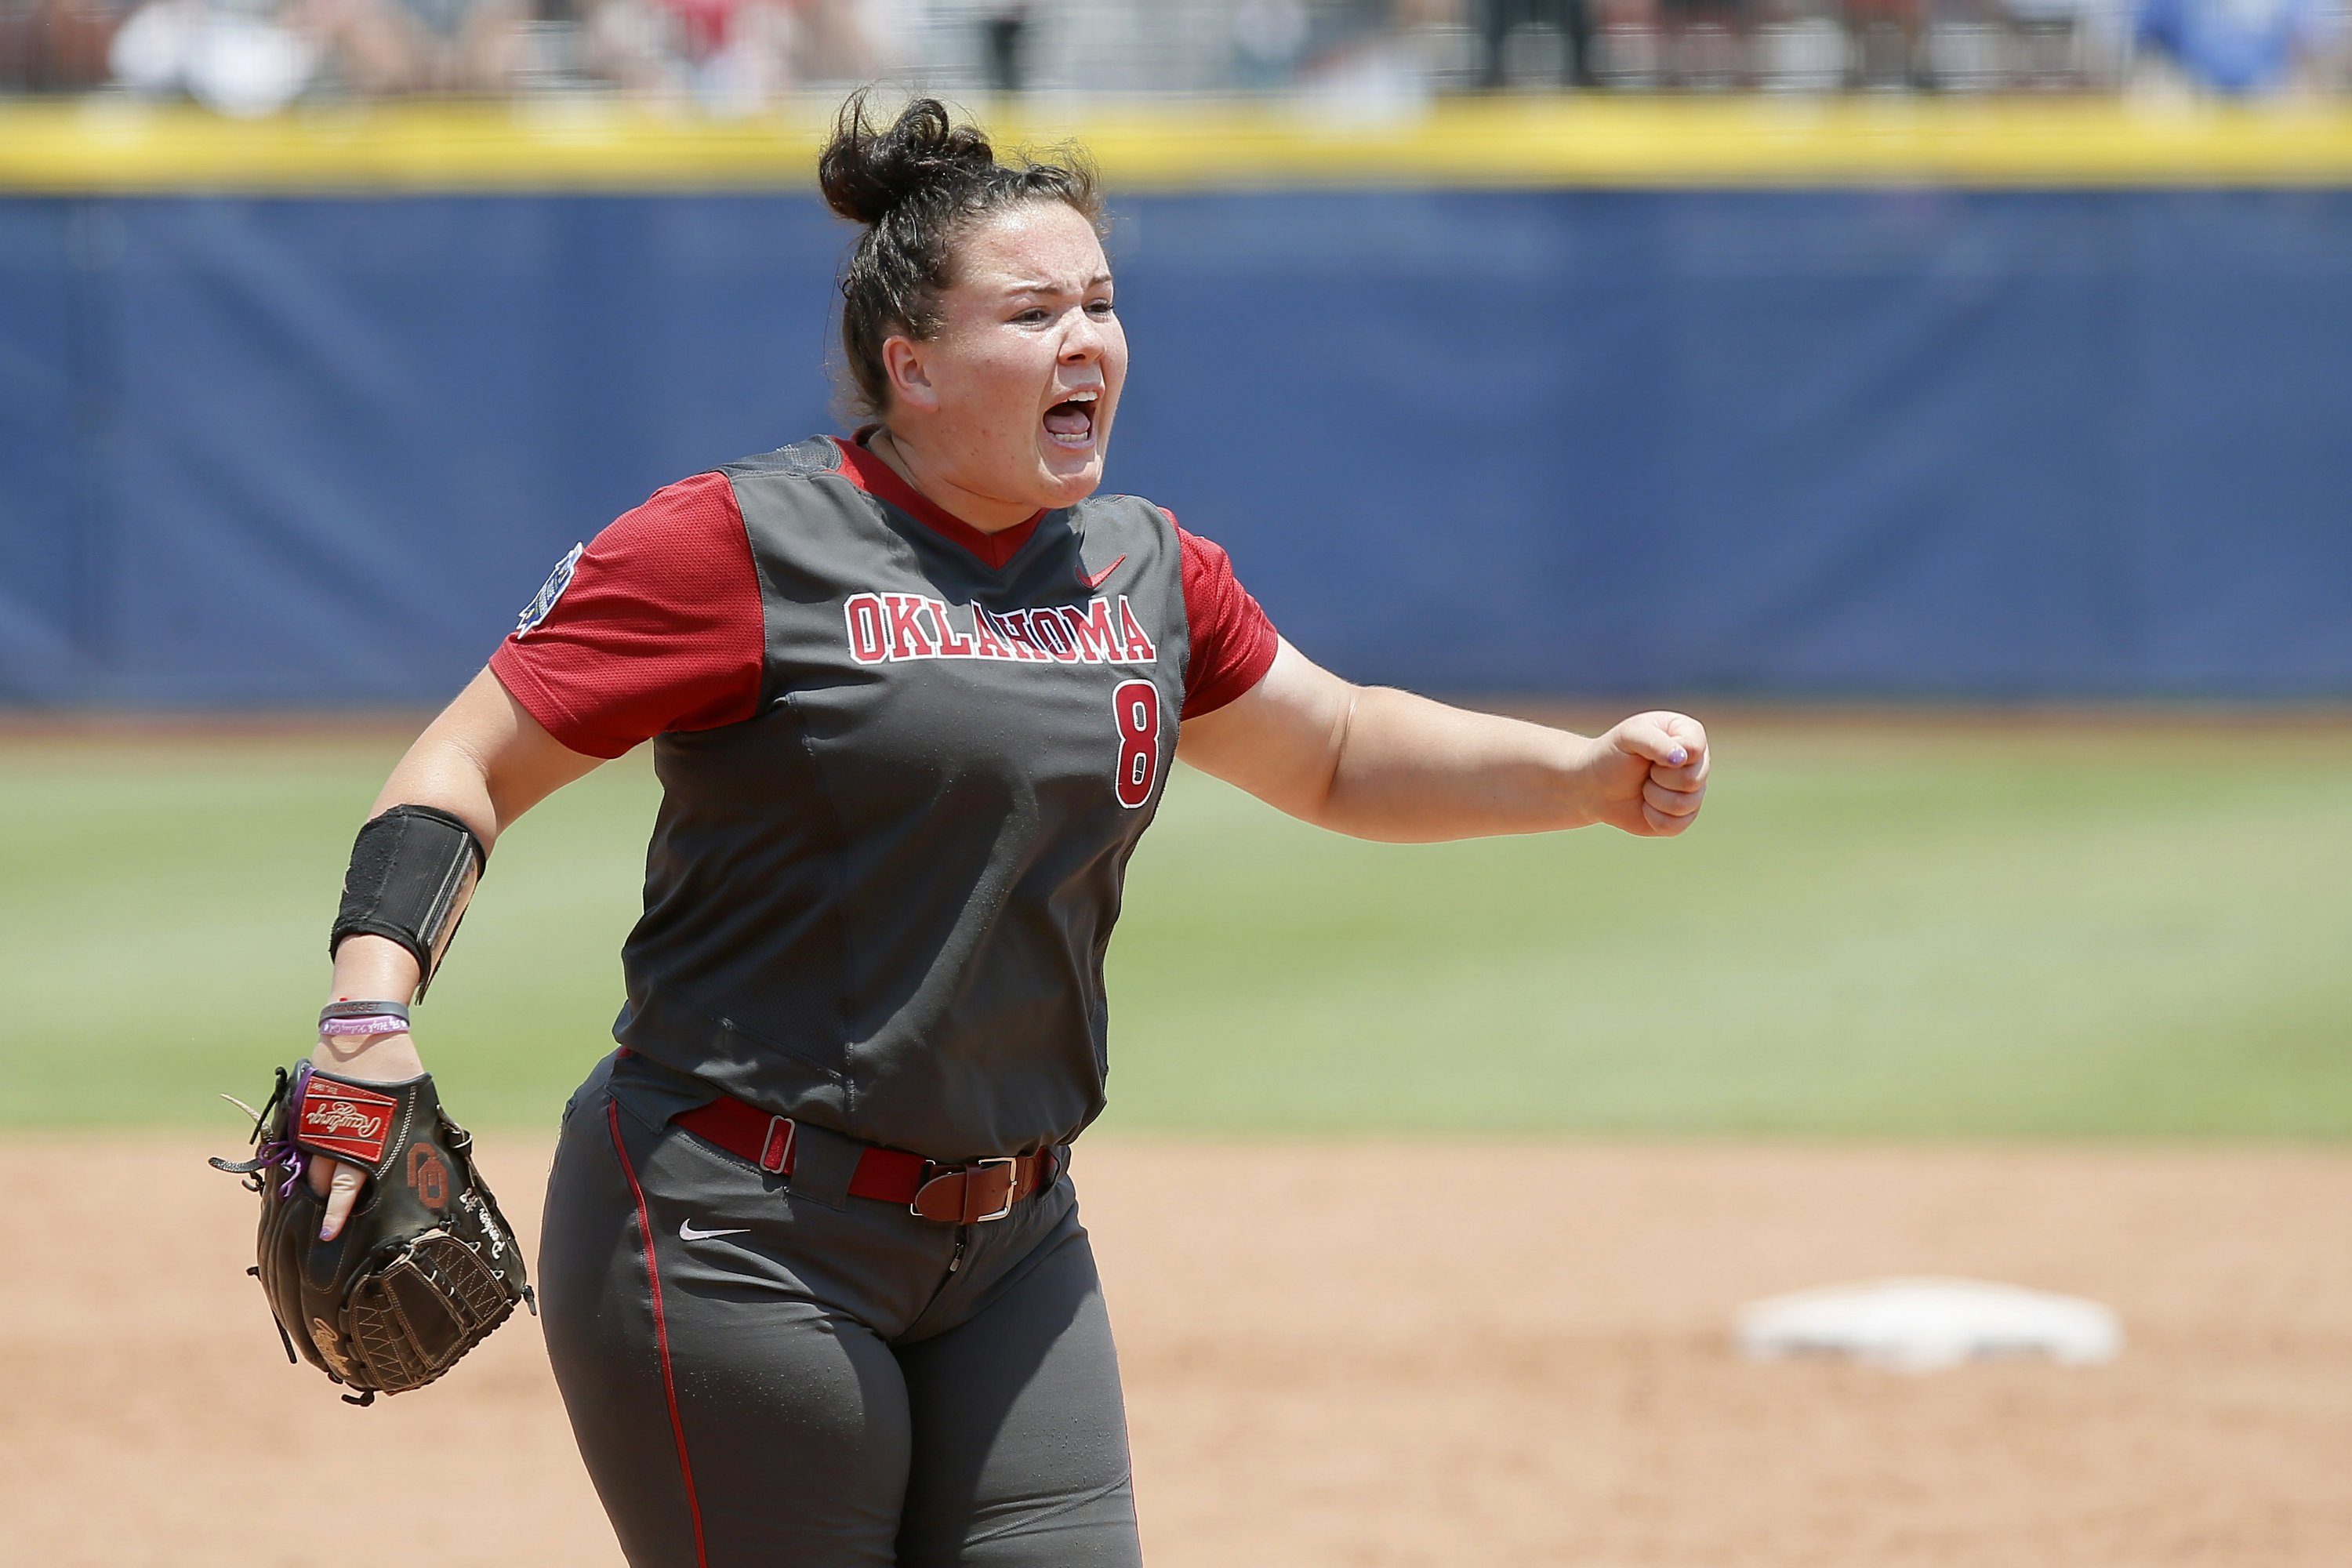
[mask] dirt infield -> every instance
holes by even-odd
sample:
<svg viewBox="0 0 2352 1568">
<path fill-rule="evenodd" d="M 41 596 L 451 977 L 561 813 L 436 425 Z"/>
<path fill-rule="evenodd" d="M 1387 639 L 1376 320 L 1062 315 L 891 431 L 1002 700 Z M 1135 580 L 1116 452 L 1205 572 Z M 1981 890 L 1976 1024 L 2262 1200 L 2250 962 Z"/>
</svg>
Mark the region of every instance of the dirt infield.
<svg viewBox="0 0 2352 1568">
<path fill-rule="evenodd" d="M 2339 1566 L 2352 1556 L 2352 1153 L 2320 1152 L 1394 1145 L 1216 1145 L 1097 1141 L 1076 1166 L 1124 1350 L 1147 1546 L 1156 1565 L 1557 1563 L 1610 1568 Z M 287 1367 L 244 1268 L 249 1199 L 199 1160 L 229 1142 L 0 1140 L 5 1271 L 0 1274 L 0 1560 L 53 1567 L 617 1563 L 528 1322 L 504 1331 L 442 1386 L 363 1413 L 338 1405 L 314 1373 Z M 2120 1363 L 2096 1371 L 2010 1363 L 1917 1377 L 1819 1364 L 1747 1365 L 1729 1353 L 1725 1329 L 1738 1303 L 1782 1289 L 1891 1272 L 1957 1273 L 2085 1294 L 2119 1309 L 2129 1340 Z M 489 1166 L 528 1235 L 544 1146 L 488 1139 Z"/>
</svg>

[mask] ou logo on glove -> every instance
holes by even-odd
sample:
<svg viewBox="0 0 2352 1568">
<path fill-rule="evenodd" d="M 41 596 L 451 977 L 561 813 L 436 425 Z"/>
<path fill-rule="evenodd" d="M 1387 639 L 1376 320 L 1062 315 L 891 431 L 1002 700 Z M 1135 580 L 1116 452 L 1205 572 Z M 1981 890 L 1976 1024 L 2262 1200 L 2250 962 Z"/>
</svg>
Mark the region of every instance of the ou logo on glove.
<svg viewBox="0 0 2352 1568">
<path fill-rule="evenodd" d="M 446 1208 L 448 1200 L 449 1168 L 437 1149 L 429 1144 L 418 1143 L 409 1149 L 405 1161 L 405 1182 L 425 1205 L 436 1211 Z"/>
</svg>

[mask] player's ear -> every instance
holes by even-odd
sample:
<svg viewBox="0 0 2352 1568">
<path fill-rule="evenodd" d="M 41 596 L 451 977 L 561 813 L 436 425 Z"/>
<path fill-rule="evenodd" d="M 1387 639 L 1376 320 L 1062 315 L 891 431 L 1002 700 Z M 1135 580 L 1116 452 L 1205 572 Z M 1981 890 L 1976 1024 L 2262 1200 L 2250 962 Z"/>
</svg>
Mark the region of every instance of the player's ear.
<svg viewBox="0 0 2352 1568">
<path fill-rule="evenodd" d="M 940 398 L 928 374 L 923 345 L 907 337 L 893 334 L 882 344 L 882 360 L 895 405 L 910 405 L 927 411 L 937 410 Z"/>
</svg>

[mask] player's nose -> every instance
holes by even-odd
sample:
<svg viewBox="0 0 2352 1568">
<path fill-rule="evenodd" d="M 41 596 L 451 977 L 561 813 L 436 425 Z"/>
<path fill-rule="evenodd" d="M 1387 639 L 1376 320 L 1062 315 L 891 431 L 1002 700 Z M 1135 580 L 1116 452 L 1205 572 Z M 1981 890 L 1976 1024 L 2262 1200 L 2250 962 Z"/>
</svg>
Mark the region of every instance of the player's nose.
<svg viewBox="0 0 2352 1568">
<path fill-rule="evenodd" d="M 1100 325 L 1085 311 L 1075 312 L 1065 329 L 1058 360 L 1065 364 L 1082 364 L 1099 360 L 1104 353 L 1104 337 Z"/>
</svg>

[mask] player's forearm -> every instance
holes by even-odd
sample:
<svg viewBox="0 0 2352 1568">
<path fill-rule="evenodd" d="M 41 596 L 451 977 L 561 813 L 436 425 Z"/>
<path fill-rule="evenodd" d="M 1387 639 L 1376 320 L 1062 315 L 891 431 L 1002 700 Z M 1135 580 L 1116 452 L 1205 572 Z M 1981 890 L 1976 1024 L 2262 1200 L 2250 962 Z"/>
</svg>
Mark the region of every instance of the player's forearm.
<svg viewBox="0 0 2352 1568">
<path fill-rule="evenodd" d="M 493 778 L 494 749 L 482 742 L 494 739 L 500 691 L 481 689 L 485 675 L 427 727 L 394 767 L 371 809 L 371 818 L 396 805 L 424 805 L 447 812 L 467 824 L 487 850 L 504 824 L 500 809 Z M 409 949 L 383 936 L 362 931 L 345 937 L 336 948 L 328 1000 L 409 1003 L 417 989 L 422 967 Z M 313 1058 L 323 1068 L 356 1079 L 383 1080 L 408 1078 L 425 1069 L 407 1031 L 379 1035 L 320 1038 Z"/>
<path fill-rule="evenodd" d="M 1367 687 L 1355 692 L 1327 791 L 1314 819 L 1326 827 L 1355 837 L 1399 843 L 1559 830 L 1594 822 L 1588 784 L 1596 742 L 1569 732 L 1520 721 L 1456 709 L 1398 689 Z"/>
</svg>

